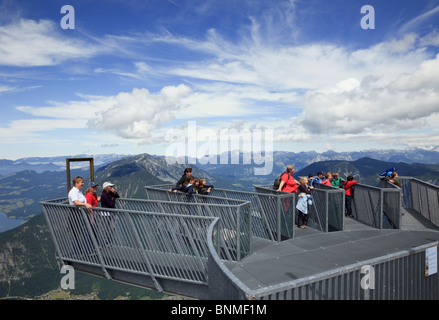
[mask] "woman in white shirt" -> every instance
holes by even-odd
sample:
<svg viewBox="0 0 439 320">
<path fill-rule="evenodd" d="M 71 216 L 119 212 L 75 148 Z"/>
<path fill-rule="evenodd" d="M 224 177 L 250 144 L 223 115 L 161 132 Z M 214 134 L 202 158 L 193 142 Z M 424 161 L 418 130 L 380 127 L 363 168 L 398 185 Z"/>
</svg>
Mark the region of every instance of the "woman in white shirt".
<svg viewBox="0 0 439 320">
<path fill-rule="evenodd" d="M 85 197 L 81 191 L 84 185 L 84 180 L 82 177 L 78 176 L 73 179 L 73 186 L 68 195 L 69 204 L 72 205 L 80 206 L 84 206 L 88 209 L 90 209 L 93 207 L 89 204 L 88 204 Z"/>
</svg>

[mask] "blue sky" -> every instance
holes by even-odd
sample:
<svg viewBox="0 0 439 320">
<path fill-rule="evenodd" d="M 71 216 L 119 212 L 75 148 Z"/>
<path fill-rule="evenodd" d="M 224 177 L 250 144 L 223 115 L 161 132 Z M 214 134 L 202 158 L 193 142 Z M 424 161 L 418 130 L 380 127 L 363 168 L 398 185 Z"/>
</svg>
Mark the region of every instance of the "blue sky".
<svg viewBox="0 0 439 320">
<path fill-rule="evenodd" d="M 169 133 L 178 132 L 188 139 L 187 127 L 196 122 L 198 145 L 224 130 L 272 132 L 274 149 L 296 152 L 314 150 L 354 151 L 372 149 L 394 149 L 413 147 L 439 148 L 439 2 L 432 0 L 311 0 L 269 1 L 211 0 L 195 1 L 87 0 L 0 0 L 0 158 L 13 159 L 36 156 L 115 153 L 124 154 L 165 154 L 174 140 L 169 140 Z M 373 7 L 374 29 L 362 29 L 361 20 L 372 16 L 371 10 L 361 14 L 361 8 L 366 5 Z M 74 21 L 74 29 L 64 29 L 61 23 L 68 13 Z M 60 13 L 64 5 L 71 5 L 75 12 Z M 215 153 L 215 148 L 207 148 L 208 152 Z"/>
</svg>

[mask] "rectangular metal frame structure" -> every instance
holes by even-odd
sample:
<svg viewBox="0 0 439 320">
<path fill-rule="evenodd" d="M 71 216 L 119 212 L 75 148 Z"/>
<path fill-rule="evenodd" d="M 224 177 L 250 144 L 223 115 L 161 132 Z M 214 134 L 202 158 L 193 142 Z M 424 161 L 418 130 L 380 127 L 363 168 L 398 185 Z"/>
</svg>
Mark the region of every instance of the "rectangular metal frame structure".
<svg viewBox="0 0 439 320">
<path fill-rule="evenodd" d="M 73 162 L 84 162 L 88 161 L 89 162 L 90 174 L 90 181 L 94 182 L 94 159 L 92 158 L 66 158 L 66 163 L 67 183 L 67 195 L 71 189 L 71 182 L 70 167 L 70 163 Z"/>
</svg>

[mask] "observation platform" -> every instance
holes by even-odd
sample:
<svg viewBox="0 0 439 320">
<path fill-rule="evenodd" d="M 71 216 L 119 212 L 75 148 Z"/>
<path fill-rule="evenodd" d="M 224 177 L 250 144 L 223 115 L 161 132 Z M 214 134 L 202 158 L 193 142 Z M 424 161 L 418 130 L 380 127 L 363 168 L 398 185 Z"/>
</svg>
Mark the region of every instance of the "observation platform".
<svg viewBox="0 0 439 320">
<path fill-rule="evenodd" d="M 260 291 L 267 291 L 268 287 L 275 291 L 281 287 L 295 288 L 301 282 L 313 280 L 321 277 L 327 279 L 331 276 L 359 266 L 376 264 L 380 260 L 391 260 L 395 256 L 409 255 L 413 248 L 427 248 L 439 240 L 438 228 L 430 222 L 417 214 L 404 211 L 402 230 L 391 229 L 379 230 L 351 218 L 344 218 L 345 226 L 343 231 L 324 233 L 319 232 L 314 229 L 298 229 L 296 238 L 280 242 L 271 242 L 260 239 L 254 239 L 251 253 L 243 261 L 226 264 L 232 274 L 256 294 Z M 357 292 L 340 292 L 340 296 L 331 298 L 344 299 L 360 298 L 360 292 L 357 287 Z M 409 283 L 411 276 L 398 274 L 396 265 L 391 272 L 393 276 Z M 385 299 L 393 299 L 396 297 L 388 295 Z M 410 293 L 406 292 L 404 297 L 408 298 Z M 424 277 L 423 270 L 418 270 Z M 328 299 L 330 294 L 326 293 Z M 315 293 L 313 298 L 317 298 Z"/>
<path fill-rule="evenodd" d="M 437 248 L 439 244 L 439 187 L 408 177 L 400 177 L 404 187 L 399 188 L 387 182 L 378 187 L 357 184 L 353 204 L 354 218 L 345 218 L 344 190 L 321 186 L 312 191 L 313 203 L 310 207 L 308 228 L 302 229 L 296 226 L 296 195 L 275 192 L 270 186 L 255 186 L 255 193 L 214 188 L 210 196 L 192 195 L 168 192 L 169 185 L 145 186 L 146 199 L 118 199 L 116 209 L 93 208 L 93 218 L 83 209 L 65 204 L 66 199 L 57 199 L 41 203 L 61 263 L 74 266 L 75 270 L 143 287 L 199 299 L 244 300 L 274 299 L 278 300 L 405 299 L 439 299 L 439 277 L 437 271 Z M 366 285 L 362 282 L 367 275 L 369 281 Z"/>
</svg>

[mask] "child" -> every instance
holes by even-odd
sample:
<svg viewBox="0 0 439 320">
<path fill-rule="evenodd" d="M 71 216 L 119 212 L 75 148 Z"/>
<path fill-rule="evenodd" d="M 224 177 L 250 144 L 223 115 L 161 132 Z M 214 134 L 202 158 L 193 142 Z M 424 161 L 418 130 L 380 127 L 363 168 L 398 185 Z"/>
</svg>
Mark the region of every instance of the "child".
<svg viewBox="0 0 439 320">
<path fill-rule="evenodd" d="M 213 186 L 211 185 L 206 185 L 206 182 L 205 178 L 200 178 L 199 181 L 198 193 L 201 194 L 205 195 L 209 195 Z"/>
<path fill-rule="evenodd" d="M 187 191 L 183 191 L 186 189 L 190 182 L 191 181 L 193 182 L 195 178 L 193 176 L 189 175 L 184 182 L 177 187 L 174 187 L 168 190 L 169 192 L 173 192 L 176 193 L 178 191 L 185 192 Z"/>
<path fill-rule="evenodd" d="M 332 178 L 332 174 L 328 172 L 325 174 L 325 178 L 322 182 L 322 184 L 327 185 L 332 187 L 332 182 L 331 184 Z"/>
<path fill-rule="evenodd" d="M 311 197 L 310 192 L 311 194 L 311 187 L 308 186 L 308 181 L 307 177 L 302 177 L 298 180 L 300 184 L 298 188 L 299 190 L 299 199 L 296 205 L 296 209 L 298 210 L 298 224 L 299 228 L 307 228 L 308 216 L 308 205 L 312 205 Z"/>
<path fill-rule="evenodd" d="M 331 182 L 333 187 L 337 188 L 341 188 L 343 186 L 344 180 L 343 178 L 339 177 L 339 173 L 333 173 L 332 176 L 333 176 L 333 180 Z"/>
<path fill-rule="evenodd" d="M 186 181 L 186 185 L 181 191 L 185 193 L 192 194 L 196 193 L 196 191 L 194 187 L 195 177 L 189 175 Z"/>
</svg>

